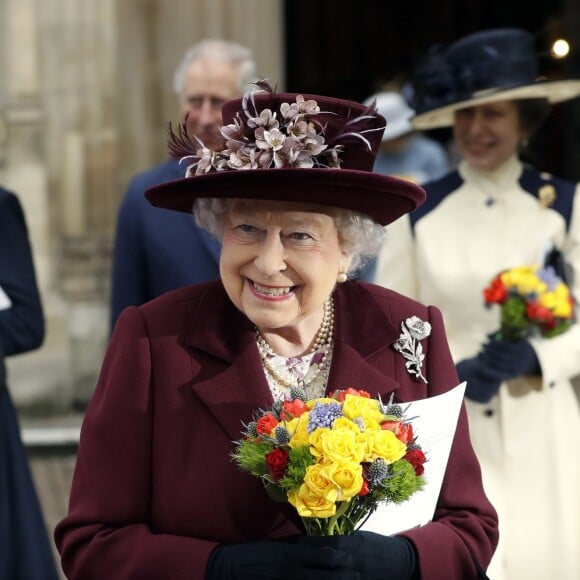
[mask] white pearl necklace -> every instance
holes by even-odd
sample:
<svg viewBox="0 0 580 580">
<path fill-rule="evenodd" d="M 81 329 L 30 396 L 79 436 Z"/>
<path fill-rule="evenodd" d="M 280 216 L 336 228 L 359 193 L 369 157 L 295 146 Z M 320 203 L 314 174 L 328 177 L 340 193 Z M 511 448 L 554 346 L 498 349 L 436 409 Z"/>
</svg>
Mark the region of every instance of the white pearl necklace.
<svg viewBox="0 0 580 580">
<path fill-rule="evenodd" d="M 326 362 L 332 349 L 334 324 L 334 305 L 333 298 L 331 297 L 324 303 L 324 311 L 323 320 L 320 328 L 311 347 L 305 356 L 314 356 L 315 352 L 321 351 L 322 355 L 317 368 L 311 373 L 307 372 L 303 379 L 299 379 L 289 371 L 283 374 L 274 366 L 269 362 L 272 357 L 277 356 L 258 329 L 255 329 L 258 348 L 261 356 L 263 367 L 270 377 L 281 386 L 287 389 L 293 386 L 298 386 L 306 388 L 317 378 L 325 367 Z"/>
</svg>

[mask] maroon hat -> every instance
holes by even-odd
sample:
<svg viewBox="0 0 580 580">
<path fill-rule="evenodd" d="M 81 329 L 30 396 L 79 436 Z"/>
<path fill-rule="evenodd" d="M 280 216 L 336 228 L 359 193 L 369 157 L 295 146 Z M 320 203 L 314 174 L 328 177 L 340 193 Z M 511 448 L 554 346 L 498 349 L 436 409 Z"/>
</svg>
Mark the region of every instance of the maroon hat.
<svg viewBox="0 0 580 580">
<path fill-rule="evenodd" d="M 184 178 L 155 186 L 146 191 L 145 196 L 155 206 L 190 213 L 196 198 L 235 198 L 299 202 L 344 208 L 365 214 L 381 225 L 386 225 L 419 206 L 425 200 L 425 191 L 413 182 L 372 172 L 373 165 L 386 123 L 384 118 L 376 113 L 374 105 L 367 107 L 355 102 L 322 96 L 253 91 L 242 98 L 226 102 L 222 111 L 224 125 L 220 131 L 224 140 L 224 149 L 211 150 L 195 137 L 190 138 L 185 124 L 181 126 L 177 134 L 170 132 L 170 149 L 172 154 L 188 165 Z"/>
</svg>

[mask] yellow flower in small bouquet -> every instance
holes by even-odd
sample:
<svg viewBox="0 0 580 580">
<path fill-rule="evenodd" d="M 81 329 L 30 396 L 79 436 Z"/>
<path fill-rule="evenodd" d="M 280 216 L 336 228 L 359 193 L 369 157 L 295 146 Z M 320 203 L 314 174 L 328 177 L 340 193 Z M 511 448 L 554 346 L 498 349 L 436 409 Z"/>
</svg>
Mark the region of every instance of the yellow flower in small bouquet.
<svg viewBox="0 0 580 580">
<path fill-rule="evenodd" d="M 373 399 L 365 391 L 350 389 L 336 391 L 331 397 L 307 400 L 304 390 L 293 388 L 290 400 L 276 403 L 272 409 L 258 412 L 255 418 L 245 428 L 232 456 L 242 470 L 261 478 L 272 499 L 289 502 L 298 511 L 308 535 L 338 535 L 354 533 L 382 502 L 402 503 L 424 486 L 424 465 L 426 458 L 414 434 L 411 422 L 405 418 L 405 409 L 400 405 Z"/>
<path fill-rule="evenodd" d="M 503 271 L 497 275 L 483 291 L 486 305 L 501 304 L 501 322 L 498 338 L 516 340 L 536 335 L 547 337 L 552 337 L 567 331 L 574 319 L 574 300 L 567 285 L 556 274 L 552 267 L 520 266 Z"/>
</svg>

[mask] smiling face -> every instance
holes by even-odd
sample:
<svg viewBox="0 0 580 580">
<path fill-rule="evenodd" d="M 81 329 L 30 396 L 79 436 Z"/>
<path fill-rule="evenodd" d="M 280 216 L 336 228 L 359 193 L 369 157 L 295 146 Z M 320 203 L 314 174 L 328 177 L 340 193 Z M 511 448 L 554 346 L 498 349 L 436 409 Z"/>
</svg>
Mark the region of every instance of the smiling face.
<svg viewBox="0 0 580 580">
<path fill-rule="evenodd" d="M 346 272 L 352 257 L 342 252 L 337 229 L 333 218 L 318 207 L 295 206 L 289 203 L 236 200 L 227 214 L 223 235 L 220 267 L 221 277 L 227 293 L 234 304 L 264 333 L 278 334 L 308 344 L 318 330 L 322 319 L 324 303 L 334 288 L 339 272 Z"/>
<path fill-rule="evenodd" d="M 520 141 L 526 137 L 526 132 L 521 128 L 517 106 L 513 101 L 502 101 L 461 109 L 455 112 L 454 129 L 454 137 L 461 156 L 470 164 L 476 168 L 491 171 L 499 167 L 511 156 L 517 152 Z"/>
</svg>

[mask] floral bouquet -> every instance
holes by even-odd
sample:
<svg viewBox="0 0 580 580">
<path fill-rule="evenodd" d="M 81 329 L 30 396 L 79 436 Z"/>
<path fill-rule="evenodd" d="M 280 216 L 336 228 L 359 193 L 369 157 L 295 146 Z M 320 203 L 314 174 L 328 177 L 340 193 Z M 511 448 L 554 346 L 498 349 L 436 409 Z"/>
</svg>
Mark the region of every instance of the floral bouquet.
<svg viewBox="0 0 580 580">
<path fill-rule="evenodd" d="M 574 317 L 574 301 L 567 285 L 556 274 L 551 266 L 545 267 L 523 266 L 505 270 L 498 274 L 483 291 L 486 305 L 501 304 L 501 322 L 498 338 L 517 340 L 536 335 L 547 337 L 553 337 L 566 331 L 572 324 Z"/>
<path fill-rule="evenodd" d="M 382 502 L 401 503 L 423 487 L 425 455 L 416 440 L 411 422 L 405 418 L 405 409 L 400 405 L 373 399 L 364 391 L 349 389 L 336 391 L 330 397 L 307 400 L 303 389 L 292 388 L 290 400 L 275 403 L 271 410 L 260 410 L 244 430 L 242 439 L 236 443 L 233 459 L 241 469 L 262 479 L 272 499 L 289 502 L 297 511 L 309 536 L 352 534 Z"/>
</svg>

